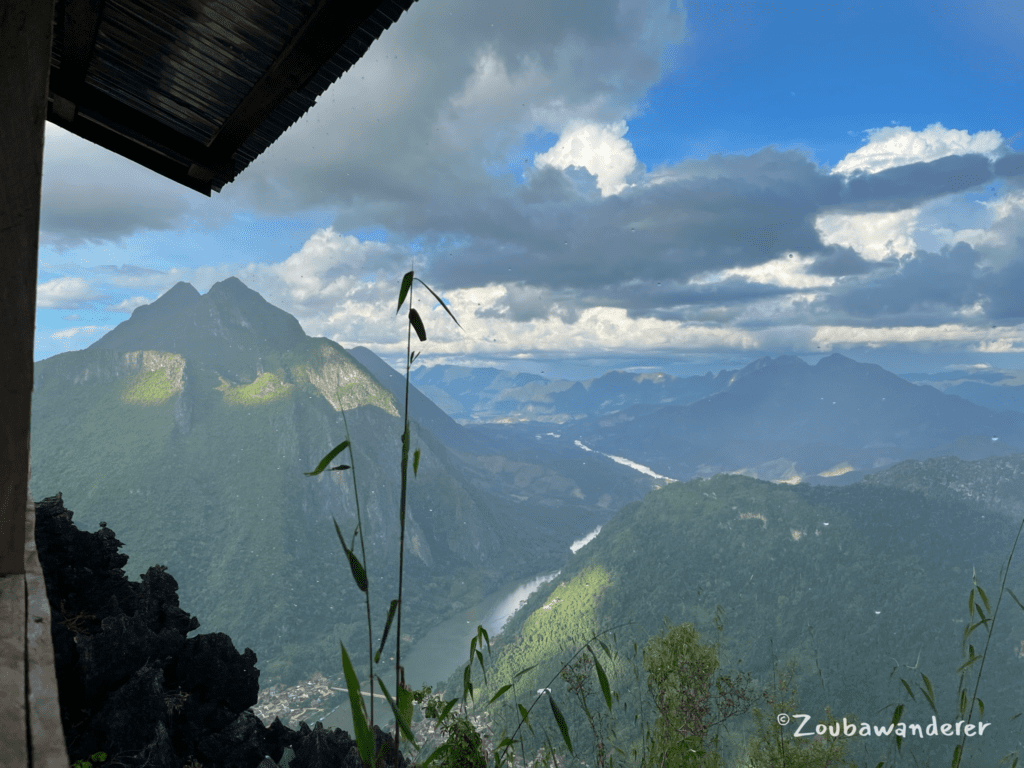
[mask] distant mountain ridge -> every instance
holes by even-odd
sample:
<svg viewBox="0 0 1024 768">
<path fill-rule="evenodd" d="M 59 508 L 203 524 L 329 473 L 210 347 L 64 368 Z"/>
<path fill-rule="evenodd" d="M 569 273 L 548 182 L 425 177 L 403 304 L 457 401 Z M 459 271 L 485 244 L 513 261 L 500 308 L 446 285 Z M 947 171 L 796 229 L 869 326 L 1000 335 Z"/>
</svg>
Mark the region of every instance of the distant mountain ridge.
<svg viewBox="0 0 1024 768">
<path fill-rule="evenodd" d="M 636 405 L 663 404 L 688 404 L 725 388 L 734 371 L 723 371 L 718 374 L 680 378 L 662 373 L 634 373 L 613 370 L 600 377 L 581 382 L 548 379 L 534 374 L 515 373 L 493 368 L 471 368 L 447 365 L 424 366 L 413 369 L 412 380 L 421 390 L 451 416 L 465 424 L 492 422 L 510 423 L 532 421 L 560 424 L 584 417 L 609 413 Z"/>
<path fill-rule="evenodd" d="M 946 455 L 969 459 L 1010 454 L 1024 449 L 1024 413 L 996 413 L 962 398 L 943 393 L 929 384 L 918 386 L 876 365 L 860 363 L 834 353 L 810 365 L 797 356 L 763 357 L 742 368 L 698 377 L 677 378 L 662 374 L 611 373 L 585 382 L 550 381 L 533 377 L 524 383 L 517 375 L 492 369 L 459 369 L 451 365 L 419 369 L 413 377 L 471 431 L 494 438 L 496 432 L 486 422 L 510 424 L 509 434 L 549 434 L 544 441 L 571 446 L 576 440 L 593 450 L 627 459 L 680 480 L 726 472 L 785 482 L 848 483 L 900 460 Z M 469 380 L 482 387 L 475 400 Z"/>
<path fill-rule="evenodd" d="M 731 471 L 767 479 L 792 481 L 853 470 L 871 471 L 904 459 L 948 455 L 971 459 L 1024 451 L 1024 414 L 998 414 L 930 387 L 912 384 L 876 365 L 859 363 L 835 353 L 811 365 L 796 357 L 762 358 L 732 375 L 725 389 L 689 405 L 669 405 L 654 410 L 633 408 L 608 417 L 594 417 L 569 424 L 562 430 L 595 450 L 622 455 L 679 480 Z"/>
</svg>

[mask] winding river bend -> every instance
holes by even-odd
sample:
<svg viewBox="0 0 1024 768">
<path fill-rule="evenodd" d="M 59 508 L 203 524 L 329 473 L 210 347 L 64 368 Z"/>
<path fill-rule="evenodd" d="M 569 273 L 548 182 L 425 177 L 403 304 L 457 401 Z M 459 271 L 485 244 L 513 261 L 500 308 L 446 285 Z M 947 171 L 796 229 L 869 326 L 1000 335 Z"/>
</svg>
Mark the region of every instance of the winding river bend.
<svg viewBox="0 0 1024 768">
<path fill-rule="evenodd" d="M 478 603 L 463 610 L 430 630 L 401 656 L 407 683 L 414 689 L 444 681 L 468 660 L 470 641 L 476 632 L 477 626 L 482 625 L 493 639 L 522 603 L 544 583 L 558 577 L 557 572 L 539 576 L 512 588 L 498 591 Z M 352 733 L 351 710 L 345 702 L 321 719 L 325 728 L 337 727 Z M 382 675 L 389 688 L 393 686 L 393 668 Z"/>
<path fill-rule="evenodd" d="M 446 681 L 450 675 L 468 660 L 470 639 L 475 635 L 477 626 L 483 625 L 492 639 L 500 633 L 506 623 L 531 594 L 547 582 L 557 577 L 560 571 L 537 576 L 525 582 L 496 592 L 458 613 L 430 630 L 403 654 L 402 660 L 407 682 L 414 690 L 428 684 L 437 689 L 437 683 Z M 353 733 L 349 703 L 345 701 L 320 719 L 325 728 L 339 728 Z M 600 531 L 598 527 L 572 544 L 571 549 L 574 554 L 591 541 Z M 389 686 L 393 686 L 393 670 L 385 667 L 384 680 Z M 379 700 L 375 707 L 379 712 L 381 706 L 388 706 Z M 381 718 L 377 719 L 389 720 L 391 715 Z M 338 682 L 338 686 L 344 687 L 344 682 Z"/>
</svg>

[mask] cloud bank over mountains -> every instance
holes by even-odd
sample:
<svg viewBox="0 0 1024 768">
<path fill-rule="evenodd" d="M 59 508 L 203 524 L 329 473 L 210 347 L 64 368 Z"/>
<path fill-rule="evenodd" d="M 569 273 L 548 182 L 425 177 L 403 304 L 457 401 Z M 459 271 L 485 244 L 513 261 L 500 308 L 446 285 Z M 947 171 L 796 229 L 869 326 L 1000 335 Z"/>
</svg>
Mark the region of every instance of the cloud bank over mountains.
<svg viewBox="0 0 1024 768">
<path fill-rule="evenodd" d="M 970 132 L 936 122 L 918 131 L 901 125 L 866 130 L 862 146 L 829 168 L 806 150 L 767 145 L 744 154 L 713 154 L 647 166 L 638 159 L 629 125 L 643 115 L 653 88 L 673 74 L 694 36 L 685 12 L 673 4 L 601 1 L 580 15 L 569 2 L 485 9 L 444 1 L 416 4 L 320 102 L 222 194 L 208 201 L 48 125 L 42 240 L 59 251 L 101 241 L 120 242 L 147 231 L 207 232 L 249 215 L 255 235 L 269 222 L 317 214 L 322 222 L 292 254 L 189 265 L 185 259 L 168 267 L 49 265 L 62 275 L 40 284 L 41 307 L 127 312 L 183 279 L 202 289 L 232 274 L 298 318 L 307 332 L 397 357 L 404 336 L 391 308 L 398 279 L 411 265 L 449 301 L 466 331 L 428 317 L 432 354 L 480 361 L 520 356 L 531 359 L 759 351 L 809 354 L 858 345 L 933 344 L 968 351 L 1024 351 L 1021 243 L 1024 236 L 1024 158 L 997 129 Z M 93 180 L 86 187 L 61 182 L 84 174 Z"/>
</svg>

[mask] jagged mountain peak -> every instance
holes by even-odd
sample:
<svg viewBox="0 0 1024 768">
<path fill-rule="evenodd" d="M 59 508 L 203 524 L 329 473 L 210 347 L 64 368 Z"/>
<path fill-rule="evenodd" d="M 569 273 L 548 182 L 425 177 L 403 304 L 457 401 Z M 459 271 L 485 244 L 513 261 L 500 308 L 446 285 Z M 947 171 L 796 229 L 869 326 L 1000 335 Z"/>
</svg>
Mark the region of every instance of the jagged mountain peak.
<svg viewBox="0 0 1024 768">
<path fill-rule="evenodd" d="M 151 350 L 173 352 L 186 355 L 192 359 L 220 363 L 235 357 L 242 367 L 265 356 L 290 349 L 308 338 L 295 317 L 272 305 L 235 276 L 213 285 L 204 296 L 188 283 L 179 282 L 151 304 L 138 307 L 130 317 L 88 348 L 127 351 Z"/>
</svg>

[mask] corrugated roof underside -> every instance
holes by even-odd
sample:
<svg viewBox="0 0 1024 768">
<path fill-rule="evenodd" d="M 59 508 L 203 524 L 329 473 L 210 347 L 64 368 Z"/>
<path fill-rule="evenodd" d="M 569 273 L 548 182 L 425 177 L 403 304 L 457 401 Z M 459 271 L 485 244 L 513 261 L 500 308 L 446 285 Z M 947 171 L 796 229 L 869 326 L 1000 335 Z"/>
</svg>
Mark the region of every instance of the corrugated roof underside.
<svg viewBox="0 0 1024 768">
<path fill-rule="evenodd" d="M 106 0 L 85 82 L 164 123 L 185 135 L 207 145 L 313 12 L 316 4 L 313 0 L 139 0 Z M 383 0 L 380 6 L 329 62 L 298 91 L 291 93 L 236 151 L 236 173 L 242 171 L 310 108 L 318 97 L 360 58 L 370 46 L 416 0 Z M 62 52 L 59 24 L 52 57 L 58 67 Z M 214 176 L 210 185 L 217 191 L 232 178 Z"/>
<path fill-rule="evenodd" d="M 301 89 L 289 95 L 268 119 L 243 144 L 236 154 L 236 166 L 239 172 L 246 167 L 301 117 L 334 82 L 366 53 L 371 44 L 405 12 L 415 0 L 384 0 L 361 28 L 338 51 L 318 73 Z M 214 178 L 211 185 L 219 192 L 223 183 L 231 180 Z"/>
</svg>

